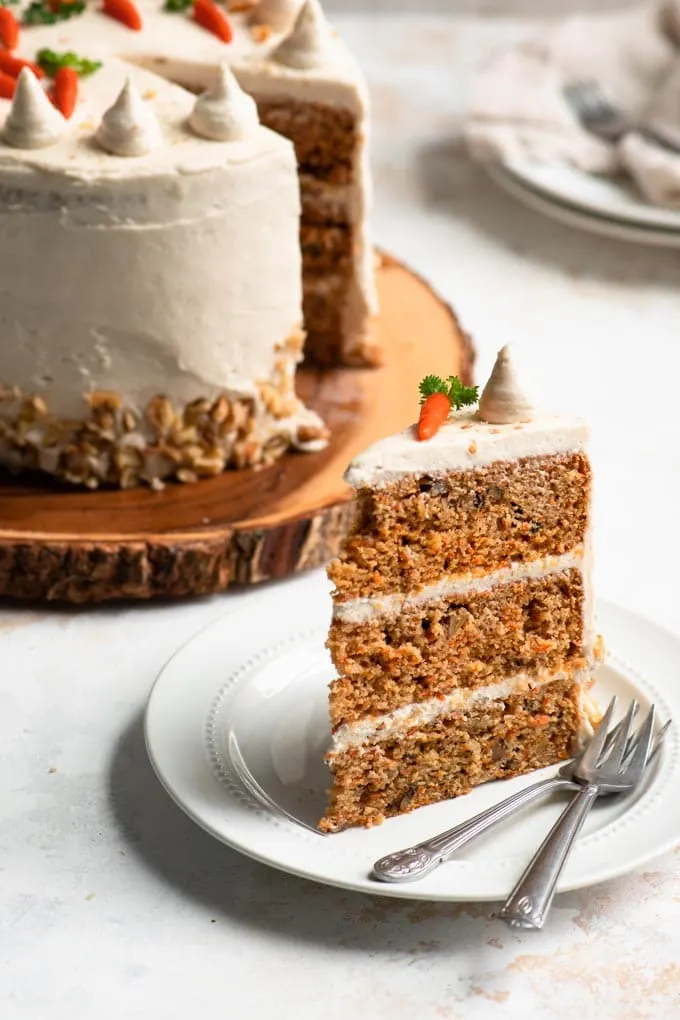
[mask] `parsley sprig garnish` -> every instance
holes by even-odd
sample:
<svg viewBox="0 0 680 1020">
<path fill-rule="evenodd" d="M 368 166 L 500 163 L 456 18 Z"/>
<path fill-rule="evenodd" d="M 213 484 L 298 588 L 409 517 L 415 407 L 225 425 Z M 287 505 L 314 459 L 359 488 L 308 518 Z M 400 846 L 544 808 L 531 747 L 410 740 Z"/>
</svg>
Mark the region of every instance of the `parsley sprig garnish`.
<svg viewBox="0 0 680 1020">
<path fill-rule="evenodd" d="M 71 67 L 81 78 L 92 74 L 101 68 L 101 62 L 82 57 L 72 51 L 56 52 L 46 47 L 38 51 L 36 61 L 49 77 L 54 77 L 59 69 L 65 67 Z"/>
<path fill-rule="evenodd" d="M 67 20 L 82 13 L 86 8 L 85 0 L 73 0 L 67 3 L 61 3 L 56 9 L 52 8 L 47 0 L 33 0 L 23 13 L 23 22 L 27 25 L 52 24 Z"/>
<path fill-rule="evenodd" d="M 193 5 L 193 0 L 165 0 L 164 9 L 169 12 L 183 12 L 189 9 Z"/>
<path fill-rule="evenodd" d="M 457 376 L 450 376 L 444 379 L 435 375 L 428 375 L 421 382 L 419 388 L 422 404 L 430 396 L 435 393 L 442 393 L 447 396 L 453 410 L 476 403 L 478 399 L 478 386 L 465 386 Z"/>
</svg>

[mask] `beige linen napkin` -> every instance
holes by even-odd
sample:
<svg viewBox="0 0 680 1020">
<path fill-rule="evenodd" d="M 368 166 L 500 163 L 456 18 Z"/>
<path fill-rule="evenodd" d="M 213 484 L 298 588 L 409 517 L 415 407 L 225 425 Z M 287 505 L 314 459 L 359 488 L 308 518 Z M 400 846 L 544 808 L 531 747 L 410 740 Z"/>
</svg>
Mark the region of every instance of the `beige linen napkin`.
<svg viewBox="0 0 680 1020">
<path fill-rule="evenodd" d="M 618 147 L 602 142 L 582 129 L 561 93 L 565 83 L 595 78 L 630 116 L 680 141 L 680 0 L 660 0 L 613 14 L 575 16 L 548 27 L 509 50 L 491 55 L 474 82 L 465 135 L 472 155 L 477 159 L 510 162 L 515 159 L 568 164 L 589 172 L 605 174 L 627 169 L 649 201 L 665 204 L 680 204 L 680 159 L 635 135 L 628 136 Z"/>
</svg>

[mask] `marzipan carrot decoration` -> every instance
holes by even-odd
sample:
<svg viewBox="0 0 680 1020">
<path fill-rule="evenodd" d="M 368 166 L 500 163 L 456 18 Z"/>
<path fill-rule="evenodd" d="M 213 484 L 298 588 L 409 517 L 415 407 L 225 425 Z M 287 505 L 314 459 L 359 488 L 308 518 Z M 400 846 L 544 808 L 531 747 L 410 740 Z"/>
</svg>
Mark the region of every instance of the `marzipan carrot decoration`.
<svg viewBox="0 0 680 1020">
<path fill-rule="evenodd" d="M 452 410 L 476 403 L 478 396 L 478 388 L 474 386 L 469 387 L 464 385 L 457 376 L 450 376 L 445 380 L 437 376 L 431 375 L 425 377 L 420 384 L 421 407 L 417 430 L 417 438 L 422 441 L 432 438 L 446 421 Z"/>
</svg>

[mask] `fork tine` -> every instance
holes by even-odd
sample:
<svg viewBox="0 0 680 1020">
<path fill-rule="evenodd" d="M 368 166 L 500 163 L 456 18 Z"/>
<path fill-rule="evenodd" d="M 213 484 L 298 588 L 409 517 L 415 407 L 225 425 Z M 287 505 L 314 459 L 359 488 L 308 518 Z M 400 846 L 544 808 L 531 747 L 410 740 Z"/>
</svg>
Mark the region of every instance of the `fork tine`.
<svg viewBox="0 0 680 1020">
<path fill-rule="evenodd" d="M 616 705 L 616 696 L 613 696 L 604 715 L 601 720 L 580 762 L 580 768 L 585 769 L 590 769 L 595 767 L 602 753 L 607 737 L 610 724 Z"/>
<path fill-rule="evenodd" d="M 647 760 L 646 765 L 649 766 L 656 757 L 662 748 L 664 739 L 673 719 L 669 718 L 663 725 L 656 735 Z M 638 739 L 638 733 L 633 738 L 629 739 L 628 745 L 624 759 L 624 764 L 627 764 L 630 755 L 634 750 L 637 745 Z"/>
<path fill-rule="evenodd" d="M 638 733 L 635 747 L 624 765 L 622 770 L 626 777 L 634 781 L 641 775 L 648 763 L 656 719 L 655 706 L 652 705 Z"/>
<path fill-rule="evenodd" d="M 602 760 L 598 760 L 598 764 L 602 764 L 606 760 L 607 765 L 618 770 L 621 766 L 629 746 L 628 742 L 630 736 L 634 718 L 638 708 L 638 703 L 635 698 L 631 702 L 620 729 L 607 754 L 602 756 Z M 634 753 L 634 747 L 630 754 Z"/>
<path fill-rule="evenodd" d="M 667 732 L 671 724 L 672 720 L 670 717 L 664 724 L 655 739 L 654 747 L 652 749 L 647 762 L 648 766 L 651 763 L 660 751 Z"/>
</svg>

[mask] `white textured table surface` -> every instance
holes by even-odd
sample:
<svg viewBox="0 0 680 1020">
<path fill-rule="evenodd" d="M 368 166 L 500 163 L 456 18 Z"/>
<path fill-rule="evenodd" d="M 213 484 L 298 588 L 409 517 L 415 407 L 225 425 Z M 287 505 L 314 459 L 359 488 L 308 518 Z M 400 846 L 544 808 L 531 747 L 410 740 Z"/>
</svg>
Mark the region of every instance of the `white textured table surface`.
<svg viewBox="0 0 680 1020">
<path fill-rule="evenodd" d="M 91 1020 L 273 1015 L 307 1020 L 366 1017 L 399 1020 L 533 1016 L 558 1020 L 569 1017 L 680 1017 L 680 855 L 670 854 L 628 878 L 559 898 L 547 929 L 541 934 L 514 934 L 488 917 L 489 907 L 396 903 L 314 886 L 251 863 L 213 841 L 184 817 L 159 787 L 144 754 L 141 724 L 143 706 L 155 674 L 174 649 L 207 621 L 259 596 L 255 591 L 189 604 L 62 612 L 10 608 L 0 611 L 0 1013 L 2 1020 Z M 601 241 L 545 221 L 498 192 L 463 155 L 457 133 L 470 69 L 489 46 L 524 29 L 508 23 L 437 19 L 385 20 L 345 17 L 344 27 L 370 75 L 375 107 L 376 238 L 428 276 L 454 305 L 479 346 L 478 378 L 485 378 L 496 348 L 512 339 L 534 363 L 548 402 L 590 417 L 597 479 L 596 522 L 598 591 L 680 633 L 678 506 L 680 502 L 680 254 Z M 304 578 L 283 585 L 289 603 Z"/>
</svg>

